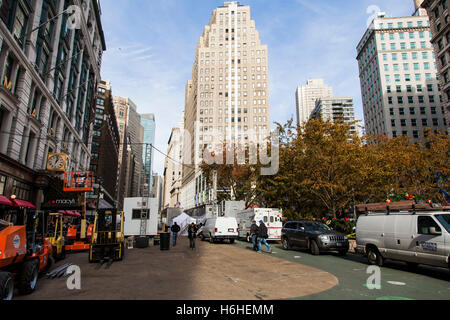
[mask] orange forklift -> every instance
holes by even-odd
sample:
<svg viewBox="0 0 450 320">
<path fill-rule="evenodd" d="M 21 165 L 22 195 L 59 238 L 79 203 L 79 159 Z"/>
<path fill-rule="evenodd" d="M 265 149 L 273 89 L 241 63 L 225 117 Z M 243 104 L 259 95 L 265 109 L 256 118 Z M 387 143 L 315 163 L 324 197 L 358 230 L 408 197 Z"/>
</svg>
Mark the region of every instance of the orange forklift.
<svg viewBox="0 0 450 320">
<path fill-rule="evenodd" d="M 68 252 L 76 252 L 89 250 L 90 246 L 90 239 L 91 241 L 94 225 L 88 223 L 86 219 L 82 219 L 82 215 L 78 212 L 66 211 L 68 215 L 70 215 L 72 221 L 67 229 L 65 251 Z"/>
<path fill-rule="evenodd" d="M 44 213 L 42 212 L 23 207 L 17 207 L 12 201 L 10 205 L 4 206 L 0 211 L 0 300 L 12 300 L 16 286 L 20 294 L 30 294 L 36 289 L 39 273 L 43 272 L 49 269 L 53 263 L 52 252 L 52 247 L 49 239 L 45 238 L 45 222 Z"/>
</svg>

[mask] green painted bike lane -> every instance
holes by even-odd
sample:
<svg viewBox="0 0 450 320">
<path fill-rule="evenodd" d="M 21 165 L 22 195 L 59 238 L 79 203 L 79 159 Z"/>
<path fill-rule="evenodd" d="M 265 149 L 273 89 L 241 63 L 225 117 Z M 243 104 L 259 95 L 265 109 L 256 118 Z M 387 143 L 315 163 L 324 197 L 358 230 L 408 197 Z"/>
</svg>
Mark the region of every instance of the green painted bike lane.
<svg viewBox="0 0 450 320">
<path fill-rule="evenodd" d="M 327 272 L 337 277 L 339 281 L 339 285 L 327 291 L 313 295 L 293 300 L 411 300 L 450 300 L 450 273 L 448 269 L 420 266 L 411 271 L 405 263 L 387 261 L 384 267 L 380 268 L 381 276 L 381 288 L 371 288 L 366 285 L 371 274 L 366 273 L 369 266 L 366 258 L 360 255 L 352 254 L 342 257 L 332 253 L 326 253 L 316 257 L 305 251 L 296 249 L 287 251 L 282 249 L 281 245 L 275 244 L 273 248 L 273 256 L 293 262 L 319 269 Z M 244 242 L 237 242 L 236 245 L 249 251 L 249 254 L 258 254 L 251 250 L 251 245 Z"/>
</svg>

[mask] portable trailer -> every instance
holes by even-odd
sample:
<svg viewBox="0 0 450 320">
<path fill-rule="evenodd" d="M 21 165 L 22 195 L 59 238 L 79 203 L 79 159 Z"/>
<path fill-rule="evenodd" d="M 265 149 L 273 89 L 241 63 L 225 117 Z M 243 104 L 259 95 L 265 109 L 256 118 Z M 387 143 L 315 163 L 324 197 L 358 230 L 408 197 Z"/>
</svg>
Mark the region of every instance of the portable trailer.
<svg viewBox="0 0 450 320">
<path fill-rule="evenodd" d="M 45 238 L 45 230 L 44 213 L 22 207 L 12 209 L 8 209 L 0 211 L 0 300 L 12 300 L 14 293 L 14 289 L 17 285 L 20 294 L 31 294 L 36 288 L 39 273 L 44 271 L 51 267 L 52 261 L 52 246 L 49 239 Z"/>
<path fill-rule="evenodd" d="M 124 198 L 124 211 L 125 219 L 124 232 L 126 237 L 134 236 L 135 237 L 155 237 L 158 233 L 158 200 L 154 198 L 146 198 L 139 197 L 137 198 Z"/>
</svg>

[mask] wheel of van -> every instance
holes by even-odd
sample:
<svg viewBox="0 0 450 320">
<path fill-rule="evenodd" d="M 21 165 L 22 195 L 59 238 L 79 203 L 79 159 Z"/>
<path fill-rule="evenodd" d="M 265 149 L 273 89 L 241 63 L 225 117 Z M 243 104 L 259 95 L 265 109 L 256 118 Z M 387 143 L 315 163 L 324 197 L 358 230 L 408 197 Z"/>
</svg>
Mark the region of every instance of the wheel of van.
<svg viewBox="0 0 450 320">
<path fill-rule="evenodd" d="M 348 250 L 340 250 L 338 253 L 339 256 L 346 256 L 348 252 L 346 251 Z"/>
<path fill-rule="evenodd" d="M 417 269 L 419 265 L 418 263 L 408 262 L 407 263 L 408 268 L 412 270 L 416 270 Z"/>
<path fill-rule="evenodd" d="M 369 264 L 372 265 L 383 266 L 384 260 L 377 248 L 373 247 L 369 247 L 367 250 L 367 256 Z"/>
<path fill-rule="evenodd" d="M 283 238 L 282 241 L 282 245 L 284 250 L 290 250 L 291 248 L 291 246 L 288 238 Z"/>
<path fill-rule="evenodd" d="M 206 238 L 205 237 L 203 233 L 201 233 L 200 236 L 201 241 L 205 241 Z"/>
<path fill-rule="evenodd" d="M 7 272 L 0 272 L 0 300 L 7 300 L 9 301 L 13 299 L 14 293 L 14 279 L 11 273 Z"/>
<path fill-rule="evenodd" d="M 211 234 L 210 233 L 209 239 L 209 241 L 212 245 L 214 242 L 214 240 Z"/>
<path fill-rule="evenodd" d="M 22 269 L 18 279 L 18 287 L 20 294 L 24 295 L 32 293 L 35 290 L 38 279 L 39 270 L 39 265 L 38 260 L 34 259 L 35 260 L 30 260 L 23 263 Z"/>
<path fill-rule="evenodd" d="M 320 250 L 316 241 L 314 240 L 312 240 L 310 244 L 311 248 L 309 249 L 311 249 L 311 253 L 314 255 L 320 255 Z"/>
<path fill-rule="evenodd" d="M 235 239 L 230 239 L 230 244 L 234 244 L 235 243 Z"/>
</svg>

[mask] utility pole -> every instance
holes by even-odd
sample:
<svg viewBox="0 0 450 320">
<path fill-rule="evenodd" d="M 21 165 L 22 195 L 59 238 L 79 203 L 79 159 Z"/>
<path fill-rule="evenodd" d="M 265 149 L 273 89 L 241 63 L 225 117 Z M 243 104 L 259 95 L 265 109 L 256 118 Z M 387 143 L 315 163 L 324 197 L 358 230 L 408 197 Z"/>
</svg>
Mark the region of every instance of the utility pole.
<svg viewBox="0 0 450 320">
<path fill-rule="evenodd" d="M 213 193 L 212 198 L 214 207 L 215 215 L 218 216 L 218 211 L 219 213 L 218 206 L 218 201 L 217 184 L 217 170 L 214 170 L 213 173 Z"/>
</svg>

